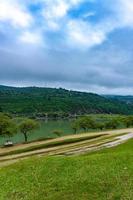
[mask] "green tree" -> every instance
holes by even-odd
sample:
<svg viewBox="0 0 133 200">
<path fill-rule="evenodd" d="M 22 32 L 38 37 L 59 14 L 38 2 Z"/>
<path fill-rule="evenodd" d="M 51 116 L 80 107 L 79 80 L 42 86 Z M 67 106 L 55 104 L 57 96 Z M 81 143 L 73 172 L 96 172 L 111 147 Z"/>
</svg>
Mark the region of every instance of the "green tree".
<svg viewBox="0 0 133 200">
<path fill-rule="evenodd" d="M 124 125 L 128 128 L 132 126 L 133 126 L 133 116 L 128 116 L 124 117 L 122 121 Z"/>
<path fill-rule="evenodd" d="M 120 122 L 116 119 L 113 119 L 109 120 L 109 121 L 105 123 L 105 128 L 110 129 L 115 129 L 119 126 Z"/>
<path fill-rule="evenodd" d="M 6 136 L 4 137 L 9 136 L 10 137 L 17 133 L 17 127 L 13 120 L 6 115 L 2 114 L 0 114 L 0 135 L 2 136 Z"/>
<path fill-rule="evenodd" d="M 97 122 L 99 123 L 96 123 L 96 128 L 100 129 L 102 131 L 105 127 L 105 123 L 101 122 Z"/>
<path fill-rule="evenodd" d="M 0 112 L 2 112 L 2 107 L 0 105 Z"/>
<path fill-rule="evenodd" d="M 79 128 L 79 125 L 78 120 L 76 120 L 72 122 L 71 126 L 75 134 L 76 134 Z"/>
<path fill-rule="evenodd" d="M 28 133 L 32 133 L 31 132 L 39 127 L 39 125 L 35 120 L 29 119 L 25 119 L 24 121 L 20 123 L 19 128 L 21 133 L 24 135 L 25 141 L 26 143 L 28 140 Z"/>
<path fill-rule="evenodd" d="M 87 129 L 92 129 L 96 128 L 96 124 L 94 120 L 90 117 L 89 116 L 85 116 L 83 117 L 82 117 L 76 120 L 75 123 L 78 128 L 79 126 L 79 128 L 84 130 L 85 131 L 89 130 Z"/>
</svg>

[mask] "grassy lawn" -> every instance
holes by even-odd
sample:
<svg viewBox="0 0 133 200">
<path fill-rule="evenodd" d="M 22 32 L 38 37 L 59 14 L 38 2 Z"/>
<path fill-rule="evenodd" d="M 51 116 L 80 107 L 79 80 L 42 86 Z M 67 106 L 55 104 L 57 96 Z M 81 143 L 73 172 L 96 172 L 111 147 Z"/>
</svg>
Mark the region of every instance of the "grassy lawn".
<svg viewBox="0 0 133 200">
<path fill-rule="evenodd" d="M 93 153 L 80 156 L 64 157 L 36 157 L 18 162 L 18 163 L 0 169 L 0 200 L 132 200 L 133 198 L 133 140 L 130 140 L 126 143 L 118 146 L 114 148 L 108 149 Z"/>
</svg>

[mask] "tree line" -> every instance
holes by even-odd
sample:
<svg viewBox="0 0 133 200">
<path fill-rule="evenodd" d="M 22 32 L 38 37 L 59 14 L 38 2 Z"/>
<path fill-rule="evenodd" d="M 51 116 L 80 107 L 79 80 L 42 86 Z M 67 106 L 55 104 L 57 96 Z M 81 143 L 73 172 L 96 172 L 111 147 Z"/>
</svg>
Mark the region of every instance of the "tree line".
<svg viewBox="0 0 133 200">
<path fill-rule="evenodd" d="M 133 116 L 122 116 L 122 115 L 113 117 L 115 116 L 112 115 L 108 116 L 104 115 L 96 117 L 94 117 L 87 115 L 89 116 L 86 116 L 80 117 L 75 120 L 73 120 L 71 126 L 75 134 L 76 133 L 79 131 L 82 132 L 80 131 L 86 132 L 90 130 L 100 130 L 100 131 L 104 130 L 122 128 L 127 127 L 125 128 L 133 127 Z M 0 136 L 7 137 L 11 137 L 19 132 L 23 134 L 24 138 L 24 141 L 27 142 L 28 140 L 28 133 L 30 133 L 34 130 L 40 127 L 38 121 L 32 119 L 24 118 L 17 121 L 8 114 L 0 113 Z M 53 134 L 59 137 L 63 135 L 63 131 L 61 130 L 53 130 Z"/>
<path fill-rule="evenodd" d="M 102 131 L 103 130 L 111 129 L 115 129 L 119 128 L 124 127 L 128 128 L 133 126 L 133 116 L 122 116 L 112 117 L 112 118 L 110 117 L 103 120 L 98 120 L 93 118 L 89 116 L 85 116 L 81 117 L 76 120 L 72 123 L 72 128 L 76 134 L 78 130 L 83 130 L 85 132 L 89 130 L 90 129 L 98 129 Z"/>
</svg>

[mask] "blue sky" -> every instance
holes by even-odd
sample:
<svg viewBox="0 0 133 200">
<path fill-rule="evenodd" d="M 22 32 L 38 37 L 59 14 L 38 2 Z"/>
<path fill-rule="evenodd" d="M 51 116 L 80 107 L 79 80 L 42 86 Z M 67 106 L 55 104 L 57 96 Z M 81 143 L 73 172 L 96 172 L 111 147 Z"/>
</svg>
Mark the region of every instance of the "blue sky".
<svg viewBox="0 0 133 200">
<path fill-rule="evenodd" d="M 45 0 L 0 0 L 0 84 L 20 86 L 27 86 L 31 85 L 52 87 L 63 87 L 69 89 L 79 90 L 91 92 L 111 94 L 133 94 L 133 89 L 132 84 L 133 80 L 132 76 L 133 72 L 133 0 Z"/>
</svg>

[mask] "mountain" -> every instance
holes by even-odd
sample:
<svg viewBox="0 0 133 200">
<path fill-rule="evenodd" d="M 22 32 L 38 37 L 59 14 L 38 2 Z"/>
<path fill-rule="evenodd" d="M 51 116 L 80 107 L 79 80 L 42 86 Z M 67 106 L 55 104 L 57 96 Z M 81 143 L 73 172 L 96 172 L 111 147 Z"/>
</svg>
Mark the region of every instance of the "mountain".
<svg viewBox="0 0 133 200">
<path fill-rule="evenodd" d="M 21 87 L 23 88 L 18 87 L 0 86 L 0 110 L 4 112 L 7 112 L 15 114 L 22 114 L 26 115 L 37 114 L 43 114 L 47 113 L 49 114 L 53 113 L 76 114 L 102 113 L 123 114 L 133 114 L 133 105 L 128 104 L 119 100 L 91 93 L 74 91 L 64 89 L 60 88 L 59 89 L 53 88 L 28 87 Z"/>
<path fill-rule="evenodd" d="M 127 104 L 133 104 L 133 96 L 131 95 L 126 96 L 118 95 L 103 95 L 104 97 L 109 99 L 116 100 L 123 102 L 125 102 Z"/>
</svg>

